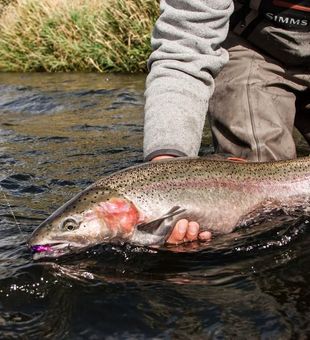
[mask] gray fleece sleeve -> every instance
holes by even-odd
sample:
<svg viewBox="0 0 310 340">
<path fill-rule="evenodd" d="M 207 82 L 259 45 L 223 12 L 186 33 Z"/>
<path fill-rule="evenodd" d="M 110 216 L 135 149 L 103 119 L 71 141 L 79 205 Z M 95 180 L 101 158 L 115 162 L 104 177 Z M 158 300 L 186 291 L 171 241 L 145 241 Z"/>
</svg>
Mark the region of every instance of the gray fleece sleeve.
<svg viewBox="0 0 310 340">
<path fill-rule="evenodd" d="M 229 23 L 229 18 L 233 10 L 233 0 L 161 0 L 161 14 L 155 25 L 152 38 L 153 51 L 148 62 L 150 72 L 147 78 L 145 95 L 146 99 L 144 127 L 144 158 L 148 160 L 159 154 L 167 153 L 173 155 L 196 156 L 199 150 L 209 99 L 213 92 L 214 84 L 213 78 L 228 60 L 228 52 L 219 46 L 226 39 Z"/>
</svg>

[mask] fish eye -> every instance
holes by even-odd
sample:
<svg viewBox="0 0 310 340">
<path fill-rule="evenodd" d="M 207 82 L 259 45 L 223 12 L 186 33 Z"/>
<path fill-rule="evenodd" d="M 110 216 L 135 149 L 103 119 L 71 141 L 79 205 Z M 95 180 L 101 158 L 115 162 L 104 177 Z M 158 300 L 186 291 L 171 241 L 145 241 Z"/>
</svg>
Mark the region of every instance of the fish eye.
<svg viewBox="0 0 310 340">
<path fill-rule="evenodd" d="M 64 220 L 62 224 L 61 228 L 66 231 L 72 231 L 78 228 L 79 228 L 79 223 L 77 223 L 73 218 L 69 218 L 65 220 Z"/>
</svg>

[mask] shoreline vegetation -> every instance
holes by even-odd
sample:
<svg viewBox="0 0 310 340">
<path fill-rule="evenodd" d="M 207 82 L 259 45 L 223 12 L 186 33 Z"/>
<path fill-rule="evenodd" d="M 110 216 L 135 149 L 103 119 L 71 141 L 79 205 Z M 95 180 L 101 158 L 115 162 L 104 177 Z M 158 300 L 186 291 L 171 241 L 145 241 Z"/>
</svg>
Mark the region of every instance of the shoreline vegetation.
<svg viewBox="0 0 310 340">
<path fill-rule="evenodd" d="M 61 72 L 79 71 L 84 72 L 146 72 L 146 61 L 151 51 L 150 42 L 150 35 L 154 24 L 159 14 L 159 0 L 4 0 L 0 0 L 0 72 L 32 72 L 36 71 Z"/>
</svg>

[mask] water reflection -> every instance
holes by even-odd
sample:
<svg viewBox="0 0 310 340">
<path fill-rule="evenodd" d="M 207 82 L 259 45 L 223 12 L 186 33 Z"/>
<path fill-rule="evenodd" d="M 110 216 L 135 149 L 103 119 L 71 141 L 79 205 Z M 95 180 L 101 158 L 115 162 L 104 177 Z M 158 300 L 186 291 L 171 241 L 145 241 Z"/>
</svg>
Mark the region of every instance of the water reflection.
<svg viewBox="0 0 310 340">
<path fill-rule="evenodd" d="M 1 329 L 1 333 L 4 339 L 15 338 L 33 338 L 37 337 L 52 338 L 62 338 L 69 333 L 72 314 L 72 310 L 74 307 L 74 297 L 71 292 L 71 286 L 67 284 L 63 284 L 52 276 L 45 274 L 43 270 L 32 265 L 33 266 L 24 266 L 23 270 L 16 274 L 14 280 L 2 280 L 2 303 L 0 308 L 2 321 Z"/>
</svg>

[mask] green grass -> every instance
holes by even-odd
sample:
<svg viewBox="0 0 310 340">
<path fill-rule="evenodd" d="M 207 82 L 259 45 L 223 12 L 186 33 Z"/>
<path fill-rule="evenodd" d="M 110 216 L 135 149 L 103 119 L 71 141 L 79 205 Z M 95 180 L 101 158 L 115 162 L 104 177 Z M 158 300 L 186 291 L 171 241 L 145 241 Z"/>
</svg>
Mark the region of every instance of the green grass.
<svg viewBox="0 0 310 340">
<path fill-rule="evenodd" d="M 6 7 L 0 18 L 0 71 L 42 71 L 55 72 L 78 71 L 121 72 L 142 72 L 146 70 L 146 61 L 150 53 L 150 34 L 156 19 L 159 14 L 159 0 L 17 0 L 10 6 Z"/>
</svg>

